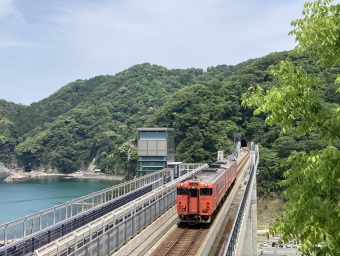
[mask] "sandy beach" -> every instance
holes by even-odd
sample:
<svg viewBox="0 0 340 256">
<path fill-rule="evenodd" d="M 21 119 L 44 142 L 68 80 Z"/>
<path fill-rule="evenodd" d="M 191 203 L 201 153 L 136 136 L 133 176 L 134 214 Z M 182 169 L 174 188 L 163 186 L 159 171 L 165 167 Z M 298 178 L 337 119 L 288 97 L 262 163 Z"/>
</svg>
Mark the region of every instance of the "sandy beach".
<svg viewBox="0 0 340 256">
<path fill-rule="evenodd" d="M 22 170 L 9 169 L 5 168 L 1 168 L 0 173 L 8 173 L 9 176 L 4 179 L 5 182 L 21 182 L 26 180 L 30 178 L 40 177 L 53 176 L 62 176 L 71 178 L 86 179 L 92 179 L 113 180 L 119 180 L 117 181 L 123 180 L 124 176 L 120 175 L 110 175 L 102 173 L 80 172 L 80 171 L 73 173 L 68 174 L 58 173 L 48 173 L 44 171 L 36 171 L 26 172 Z"/>
</svg>

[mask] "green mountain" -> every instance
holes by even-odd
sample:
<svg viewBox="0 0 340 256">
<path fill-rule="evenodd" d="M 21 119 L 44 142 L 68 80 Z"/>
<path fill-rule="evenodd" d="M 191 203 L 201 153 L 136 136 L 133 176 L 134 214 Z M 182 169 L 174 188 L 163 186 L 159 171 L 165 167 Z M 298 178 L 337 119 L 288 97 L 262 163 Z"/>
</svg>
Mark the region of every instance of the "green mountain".
<svg viewBox="0 0 340 256">
<path fill-rule="evenodd" d="M 27 171 L 37 168 L 54 169 L 67 173 L 76 171 L 87 166 L 92 162 L 99 168 L 108 173 L 118 170 L 122 173 L 135 168 L 135 151 L 134 146 L 138 127 L 175 127 L 176 160 L 186 162 L 211 162 L 215 160 L 217 151 L 222 149 L 229 153 L 232 148 L 233 132 L 238 132 L 249 141 L 253 141 L 261 145 L 261 161 L 259 182 L 261 186 L 260 193 L 267 193 L 278 190 L 276 181 L 282 178 L 283 169 L 279 165 L 281 159 L 287 157 L 292 150 L 310 150 L 322 147 L 314 138 L 313 132 L 304 138 L 295 138 L 294 135 L 281 137 L 278 127 L 267 127 L 264 123 L 265 116 L 253 116 L 252 110 L 241 107 L 241 96 L 251 85 L 260 84 L 265 90 L 279 83 L 270 73 L 270 69 L 277 67 L 280 61 L 289 60 L 304 67 L 308 72 L 322 75 L 326 86 L 319 91 L 326 104 L 340 105 L 340 95 L 335 93 L 336 87 L 333 83 L 335 74 L 340 70 L 321 70 L 315 67 L 309 58 L 287 52 L 269 54 L 261 58 L 249 60 L 234 66 L 222 65 L 206 69 L 171 69 L 146 63 L 134 66 L 113 76 L 99 76 L 86 80 L 78 80 L 63 87 L 51 96 L 29 106 L 20 105 L 0 100 L 0 160 L 11 168 L 16 162 Z M 132 159 L 127 156 L 132 149 Z"/>
<path fill-rule="evenodd" d="M 163 104 L 168 96 L 184 86 L 193 83 L 194 78 L 203 74 L 203 69 L 171 70 L 159 66 L 141 63 L 113 76 L 100 76 L 87 80 L 78 80 L 65 86 L 49 97 L 27 107 L 3 101 L 3 121 L 0 128 L 2 153 L 1 160 L 7 164 L 11 164 L 9 152 L 19 160 L 19 164 L 28 171 L 41 166 L 45 168 L 55 168 L 63 172 L 73 172 L 90 163 L 95 159 L 97 167 L 108 171 L 108 155 L 114 155 L 111 161 L 124 162 L 123 158 L 118 149 L 128 140 L 135 137 L 137 127 L 142 127 L 147 119 Z"/>
</svg>

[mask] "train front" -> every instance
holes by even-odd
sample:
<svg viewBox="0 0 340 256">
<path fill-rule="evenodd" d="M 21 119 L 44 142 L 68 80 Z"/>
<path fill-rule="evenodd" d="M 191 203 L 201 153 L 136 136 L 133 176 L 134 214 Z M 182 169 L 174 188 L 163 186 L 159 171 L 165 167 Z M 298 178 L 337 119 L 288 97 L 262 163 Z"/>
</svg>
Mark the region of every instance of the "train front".
<svg viewBox="0 0 340 256">
<path fill-rule="evenodd" d="M 212 194 L 213 190 L 212 188 L 212 184 L 196 180 L 188 180 L 181 183 L 177 184 L 177 195 L 176 199 L 177 207 L 177 212 L 182 222 L 186 222 L 192 225 L 200 223 L 210 223 L 213 210 L 213 198 Z"/>
</svg>

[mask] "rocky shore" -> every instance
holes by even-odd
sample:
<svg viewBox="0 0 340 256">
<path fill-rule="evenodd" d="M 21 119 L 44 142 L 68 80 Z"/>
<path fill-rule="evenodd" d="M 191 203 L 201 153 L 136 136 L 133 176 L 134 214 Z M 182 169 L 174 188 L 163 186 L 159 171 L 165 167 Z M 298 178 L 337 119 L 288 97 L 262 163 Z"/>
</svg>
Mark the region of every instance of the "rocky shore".
<svg viewBox="0 0 340 256">
<path fill-rule="evenodd" d="M 79 172 L 69 174 L 55 173 L 50 173 L 42 171 L 37 171 L 25 172 L 22 170 L 9 169 L 5 168 L 0 168 L 0 173 L 8 173 L 9 176 L 4 179 L 4 182 L 9 182 L 7 183 L 16 182 L 22 182 L 28 179 L 33 178 L 39 177 L 56 176 L 62 176 L 66 178 L 91 179 L 114 180 L 122 180 L 124 177 L 121 175 L 108 175 L 103 173 Z"/>
</svg>

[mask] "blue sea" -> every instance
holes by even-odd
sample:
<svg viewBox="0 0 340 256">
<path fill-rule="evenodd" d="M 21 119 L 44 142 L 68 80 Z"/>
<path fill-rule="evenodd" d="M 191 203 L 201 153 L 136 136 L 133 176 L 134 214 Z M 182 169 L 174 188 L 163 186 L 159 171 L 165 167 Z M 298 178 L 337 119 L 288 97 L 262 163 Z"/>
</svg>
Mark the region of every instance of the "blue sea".
<svg viewBox="0 0 340 256">
<path fill-rule="evenodd" d="M 90 179 L 75 179 L 77 178 L 68 179 L 58 176 L 40 177 L 28 179 L 27 181 L 16 183 L 6 183 L 2 181 L 9 175 L 4 174 L 0 174 L 0 225 L 40 211 L 88 194 L 107 188 L 111 185 L 115 185 L 119 183 L 119 181 L 113 181 Z"/>
</svg>

